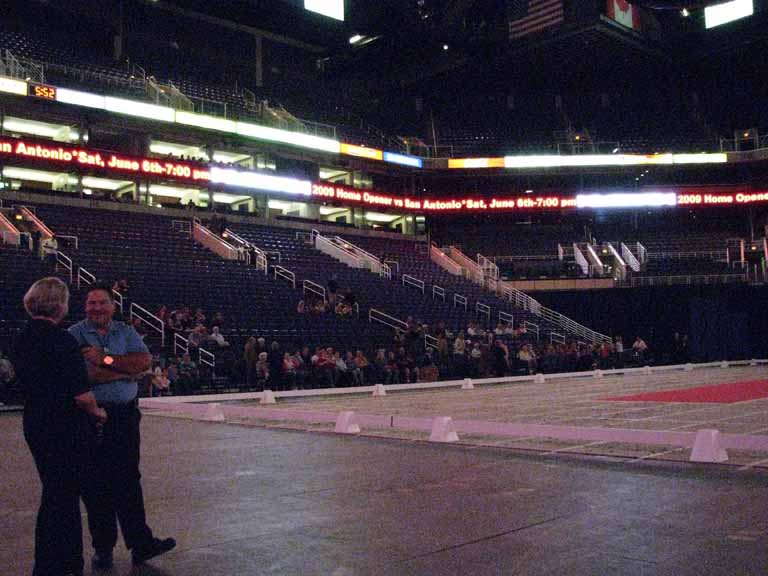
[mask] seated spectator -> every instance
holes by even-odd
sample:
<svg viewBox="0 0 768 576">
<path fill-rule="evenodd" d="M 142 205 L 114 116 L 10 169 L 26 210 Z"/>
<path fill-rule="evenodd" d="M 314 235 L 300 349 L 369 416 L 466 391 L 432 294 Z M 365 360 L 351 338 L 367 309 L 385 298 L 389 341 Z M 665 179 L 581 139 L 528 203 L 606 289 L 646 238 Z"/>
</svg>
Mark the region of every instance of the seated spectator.
<svg viewBox="0 0 768 576">
<path fill-rule="evenodd" d="M 335 387 L 335 373 L 336 365 L 332 347 L 327 349 L 319 348 L 312 360 L 313 367 L 315 372 L 316 378 L 321 387 Z"/>
<path fill-rule="evenodd" d="M 285 352 L 283 356 L 282 368 L 282 372 L 284 384 L 284 388 L 292 390 L 296 390 L 297 372 L 296 362 L 293 356 L 289 352 Z"/>
<path fill-rule="evenodd" d="M 307 383 L 308 369 L 308 365 L 311 364 L 311 359 L 309 355 L 309 349 L 305 347 L 305 348 L 301 350 L 297 349 L 292 356 L 292 360 L 295 373 L 296 388 L 300 390 L 304 389 Z M 307 357 L 305 361 L 304 351 L 306 351 Z"/>
<path fill-rule="evenodd" d="M 149 392 L 149 397 L 158 396 L 162 396 L 170 392 L 170 384 L 167 376 L 167 372 L 159 366 L 156 366 L 153 372 L 153 376 L 151 380 Z"/>
<path fill-rule="evenodd" d="M 387 358 L 385 349 L 381 348 L 376 351 L 376 353 L 372 365 L 373 380 L 377 383 L 385 384 L 386 380 L 386 372 Z"/>
<path fill-rule="evenodd" d="M 344 386 L 348 384 L 349 378 L 349 369 L 345 361 L 341 356 L 340 352 L 336 351 L 333 355 L 334 365 L 335 363 L 334 379 L 333 386 Z"/>
<path fill-rule="evenodd" d="M 335 313 L 340 316 L 344 316 L 345 317 L 351 315 L 352 309 L 346 301 L 341 301 L 336 304 Z"/>
<path fill-rule="evenodd" d="M 55 264 L 59 246 L 55 235 L 50 238 L 46 238 L 42 243 L 42 249 L 43 255 L 45 260 L 52 265 Z"/>
<path fill-rule="evenodd" d="M 283 353 L 281 352 L 279 342 L 273 341 L 271 344 L 271 348 L 267 355 L 268 356 L 269 370 L 269 381 L 268 385 L 271 390 L 280 390 L 282 386 Z"/>
<path fill-rule="evenodd" d="M 170 325 L 170 314 L 166 306 L 162 305 L 157 313 L 157 317 L 162 321 L 164 325 Z"/>
<path fill-rule="evenodd" d="M 427 349 L 421 360 L 421 364 L 418 369 L 418 381 L 423 382 L 433 382 L 438 380 L 439 376 L 439 371 L 434 362 L 431 349 Z"/>
<path fill-rule="evenodd" d="M 211 326 L 219 326 L 220 329 L 226 329 L 226 319 L 221 311 L 214 313 L 214 314 L 211 320 Z"/>
<path fill-rule="evenodd" d="M 356 353 L 354 358 L 355 364 L 360 373 L 359 377 L 360 377 L 359 385 L 364 386 L 368 374 L 370 370 L 370 363 L 362 350 L 358 349 Z"/>
<path fill-rule="evenodd" d="M 172 393 L 176 390 L 176 386 L 178 381 L 179 374 L 178 373 L 178 368 L 175 360 L 172 359 L 169 363 L 167 369 L 166 376 L 168 380 L 169 388 Z"/>
<path fill-rule="evenodd" d="M 508 351 L 505 345 L 501 339 L 497 339 L 492 349 L 492 368 L 495 377 L 503 377 L 508 373 L 510 366 L 509 367 Z"/>
<path fill-rule="evenodd" d="M 529 344 L 524 344 L 518 353 L 518 358 L 520 362 L 527 366 L 528 373 L 533 375 L 536 371 L 537 367 L 537 358 L 535 353 Z"/>
<path fill-rule="evenodd" d="M 196 386 L 198 379 L 198 371 L 197 366 L 191 359 L 190 354 L 184 354 L 178 367 L 179 383 L 180 387 L 185 391 L 191 390 L 192 388 Z"/>
<path fill-rule="evenodd" d="M 364 384 L 362 369 L 357 365 L 356 358 L 351 351 L 347 351 L 345 361 L 347 368 L 349 374 L 351 378 L 351 382 L 353 386 L 363 386 Z"/>
<path fill-rule="evenodd" d="M 390 351 L 387 356 L 386 363 L 384 367 L 385 384 L 396 384 L 400 383 L 400 374 L 398 364 L 398 360 L 394 352 Z"/>
<path fill-rule="evenodd" d="M 647 353 L 648 347 L 645 341 L 639 336 L 637 336 L 635 341 L 632 346 L 633 354 L 638 362 L 644 361 L 646 357 Z"/>
<path fill-rule="evenodd" d="M 258 391 L 263 391 L 270 377 L 269 364 L 267 351 L 259 353 L 255 369 L 256 387 Z"/>
<path fill-rule="evenodd" d="M 189 347 L 197 349 L 204 343 L 207 338 L 207 331 L 203 325 L 198 324 L 193 330 L 189 333 L 188 338 Z"/>
<path fill-rule="evenodd" d="M 296 312 L 299 314 L 304 314 L 306 311 L 306 307 L 305 302 L 303 299 L 298 302 Z"/>
<path fill-rule="evenodd" d="M 218 347 L 222 348 L 227 347 L 230 345 L 229 343 L 220 332 L 219 328 L 218 326 L 214 326 L 210 335 L 209 340 L 213 341 Z"/>
<path fill-rule="evenodd" d="M 4 357 L 2 351 L 0 351 L 0 388 L 6 389 L 14 380 L 15 376 L 14 367 L 8 359 Z"/>
<path fill-rule="evenodd" d="M 144 340 L 147 334 L 147 331 L 142 321 L 137 317 L 136 317 L 131 321 L 131 325 L 135 330 L 141 339 Z"/>
<path fill-rule="evenodd" d="M 411 357 L 403 346 L 398 351 L 396 359 L 396 362 L 399 380 L 404 383 L 411 383 L 413 377 L 415 380 L 415 363 L 412 356 Z"/>
</svg>

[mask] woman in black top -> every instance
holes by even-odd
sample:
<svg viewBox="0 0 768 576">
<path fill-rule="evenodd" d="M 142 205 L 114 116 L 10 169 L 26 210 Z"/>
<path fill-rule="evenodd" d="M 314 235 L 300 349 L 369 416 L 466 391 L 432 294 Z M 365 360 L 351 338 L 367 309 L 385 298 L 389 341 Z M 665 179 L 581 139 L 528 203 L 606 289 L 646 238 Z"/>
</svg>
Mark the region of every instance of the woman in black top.
<svg viewBox="0 0 768 576">
<path fill-rule="evenodd" d="M 24 297 L 24 307 L 31 318 L 14 343 L 12 360 L 23 391 L 25 403 L 23 421 L 24 435 L 34 459 L 42 484 L 42 495 L 36 523 L 34 576 L 53 575 L 81 575 L 83 570 L 83 555 L 78 473 L 86 455 L 83 432 L 90 426 L 89 417 L 102 424 L 106 419 L 106 412 L 98 407 L 89 386 L 87 370 L 76 340 L 58 325 L 68 312 L 69 290 L 61 280 L 50 277 L 35 282 Z"/>
</svg>

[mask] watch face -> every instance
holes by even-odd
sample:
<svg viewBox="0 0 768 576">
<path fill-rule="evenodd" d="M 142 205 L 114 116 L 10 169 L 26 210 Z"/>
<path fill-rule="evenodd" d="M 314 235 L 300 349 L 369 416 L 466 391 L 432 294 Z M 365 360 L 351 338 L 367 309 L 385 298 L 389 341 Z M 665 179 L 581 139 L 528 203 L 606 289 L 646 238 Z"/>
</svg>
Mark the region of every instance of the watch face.
<svg viewBox="0 0 768 576">
<path fill-rule="evenodd" d="M 114 358 L 110 356 L 105 356 L 103 359 L 103 364 L 104 364 L 108 366 L 113 364 L 114 360 Z"/>
</svg>

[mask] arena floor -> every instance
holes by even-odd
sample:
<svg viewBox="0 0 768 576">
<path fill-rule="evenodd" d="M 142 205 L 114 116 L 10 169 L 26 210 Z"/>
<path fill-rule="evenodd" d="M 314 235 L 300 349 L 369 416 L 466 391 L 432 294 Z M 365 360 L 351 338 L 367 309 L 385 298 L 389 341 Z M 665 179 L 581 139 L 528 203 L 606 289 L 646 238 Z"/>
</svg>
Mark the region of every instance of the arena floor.
<svg viewBox="0 0 768 576">
<path fill-rule="evenodd" d="M 141 570 L 131 571 L 128 553 L 119 543 L 114 575 L 185 576 L 320 575 L 324 576 L 479 575 L 643 575 L 698 576 L 721 574 L 764 575 L 768 560 L 768 472 L 654 461 L 629 462 L 624 459 L 526 453 L 518 451 L 303 432 L 148 416 L 143 421 L 143 478 L 149 521 L 158 535 L 175 535 L 179 547 Z M 35 514 L 39 495 L 39 483 L 21 435 L 19 415 L 1 415 L 0 420 L 0 495 L 0 565 L 4 576 L 30 575 Z"/>
<path fill-rule="evenodd" d="M 651 575 L 765 574 L 768 567 L 768 454 L 734 454 L 726 465 L 683 463 L 687 451 L 610 444 L 569 446 L 551 440 L 462 436 L 458 444 L 429 443 L 424 434 L 372 429 L 355 436 L 331 434 L 328 426 L 244 418 L 240 422 L 214 423 L 186 417 L 164 417 L 170 412 L 147 408 L 144 419 L 142 464 L 149 521 L 159 535 L 177 537 L 177 549 L 140 570 L 131 571 L 128 552 L 119 544 L 113 574 L 163 576 L 303 575 L 346 576 L 432 575 Z M 767 369 L 746 367 L 657 374 L 480 386 L 473 390 L 442 390 L 390 393 L 383 398 L 362 395 L 279 400 L 276 408 L 426 416 L 450 415 L 459 418 L 663 430 L 714 427 L 725 432 L 768 433 L 768 399 L 723 404 L 607 401 L 603 398 L 639 393 L 765 379 Z M 17 413 L 0 415 L 0 495 L 0 574 L 29 575 L 39 483 L 21 434 L 21 418 Z"/>
<path fill-rule="evenodd" d="M 449 416 L 456 419 L 502 422 L 692 432 L 702 429 L 716 429 L 724 433 L 768 435 L 768 392 L 761 398 L 736 402 L 724 395 L 721 402 L 711 402 L 625 401 L 607 400 L 612 398 L 642 393 L 696 388 L 701 386 L 760 381 L 768 382 L 768 366 L 711 368 L 646 374 L 636 373 L 601 378 L 549 379 L 544 383 L 522 382 L 507 384 L 478 385 L 474 390 L 444 389 L 390 393 L 383 397 L 362 395 L 282 399 L 268 409 L 303 410 L 338 412 L 349 410 L 361 414 L 427 417 Z M 641 459 L 688 461 L 690 449 L 603 442 L 564 441 L 547 438 L 461 435 L 460 442 L 466 444 L 551 452 L 567 452 Z M 728 450 L 728 464 L 743 467 L 768 467 L 768 453 L 734 450 Z M 380 428 L 363 429 L 365 435 L 426 440 L 424 433 Z M 329 431 L 333 425 L 315 425 L 270 420 L 261 423 L 272 426 Z M 237 418 L 242 422 L 260 422 L 257 401 L 244 401 L 254 407 L 253 416 Z"/>
</svg>

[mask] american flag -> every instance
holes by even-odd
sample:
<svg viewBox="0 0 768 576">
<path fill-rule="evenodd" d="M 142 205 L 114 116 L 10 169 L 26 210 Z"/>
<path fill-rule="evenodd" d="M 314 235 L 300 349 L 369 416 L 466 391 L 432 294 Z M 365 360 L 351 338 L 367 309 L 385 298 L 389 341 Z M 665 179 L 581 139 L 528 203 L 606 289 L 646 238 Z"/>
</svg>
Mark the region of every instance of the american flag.
<svg viewBox="0 0 768 576">
<path fill-rule="evenodd" d="M 509 11 L 509 33 L 510 39 L 518 38 L 547 29 L 563 22 L 564 17 L 563 0 L 511 0 Z"/>
</svg>

